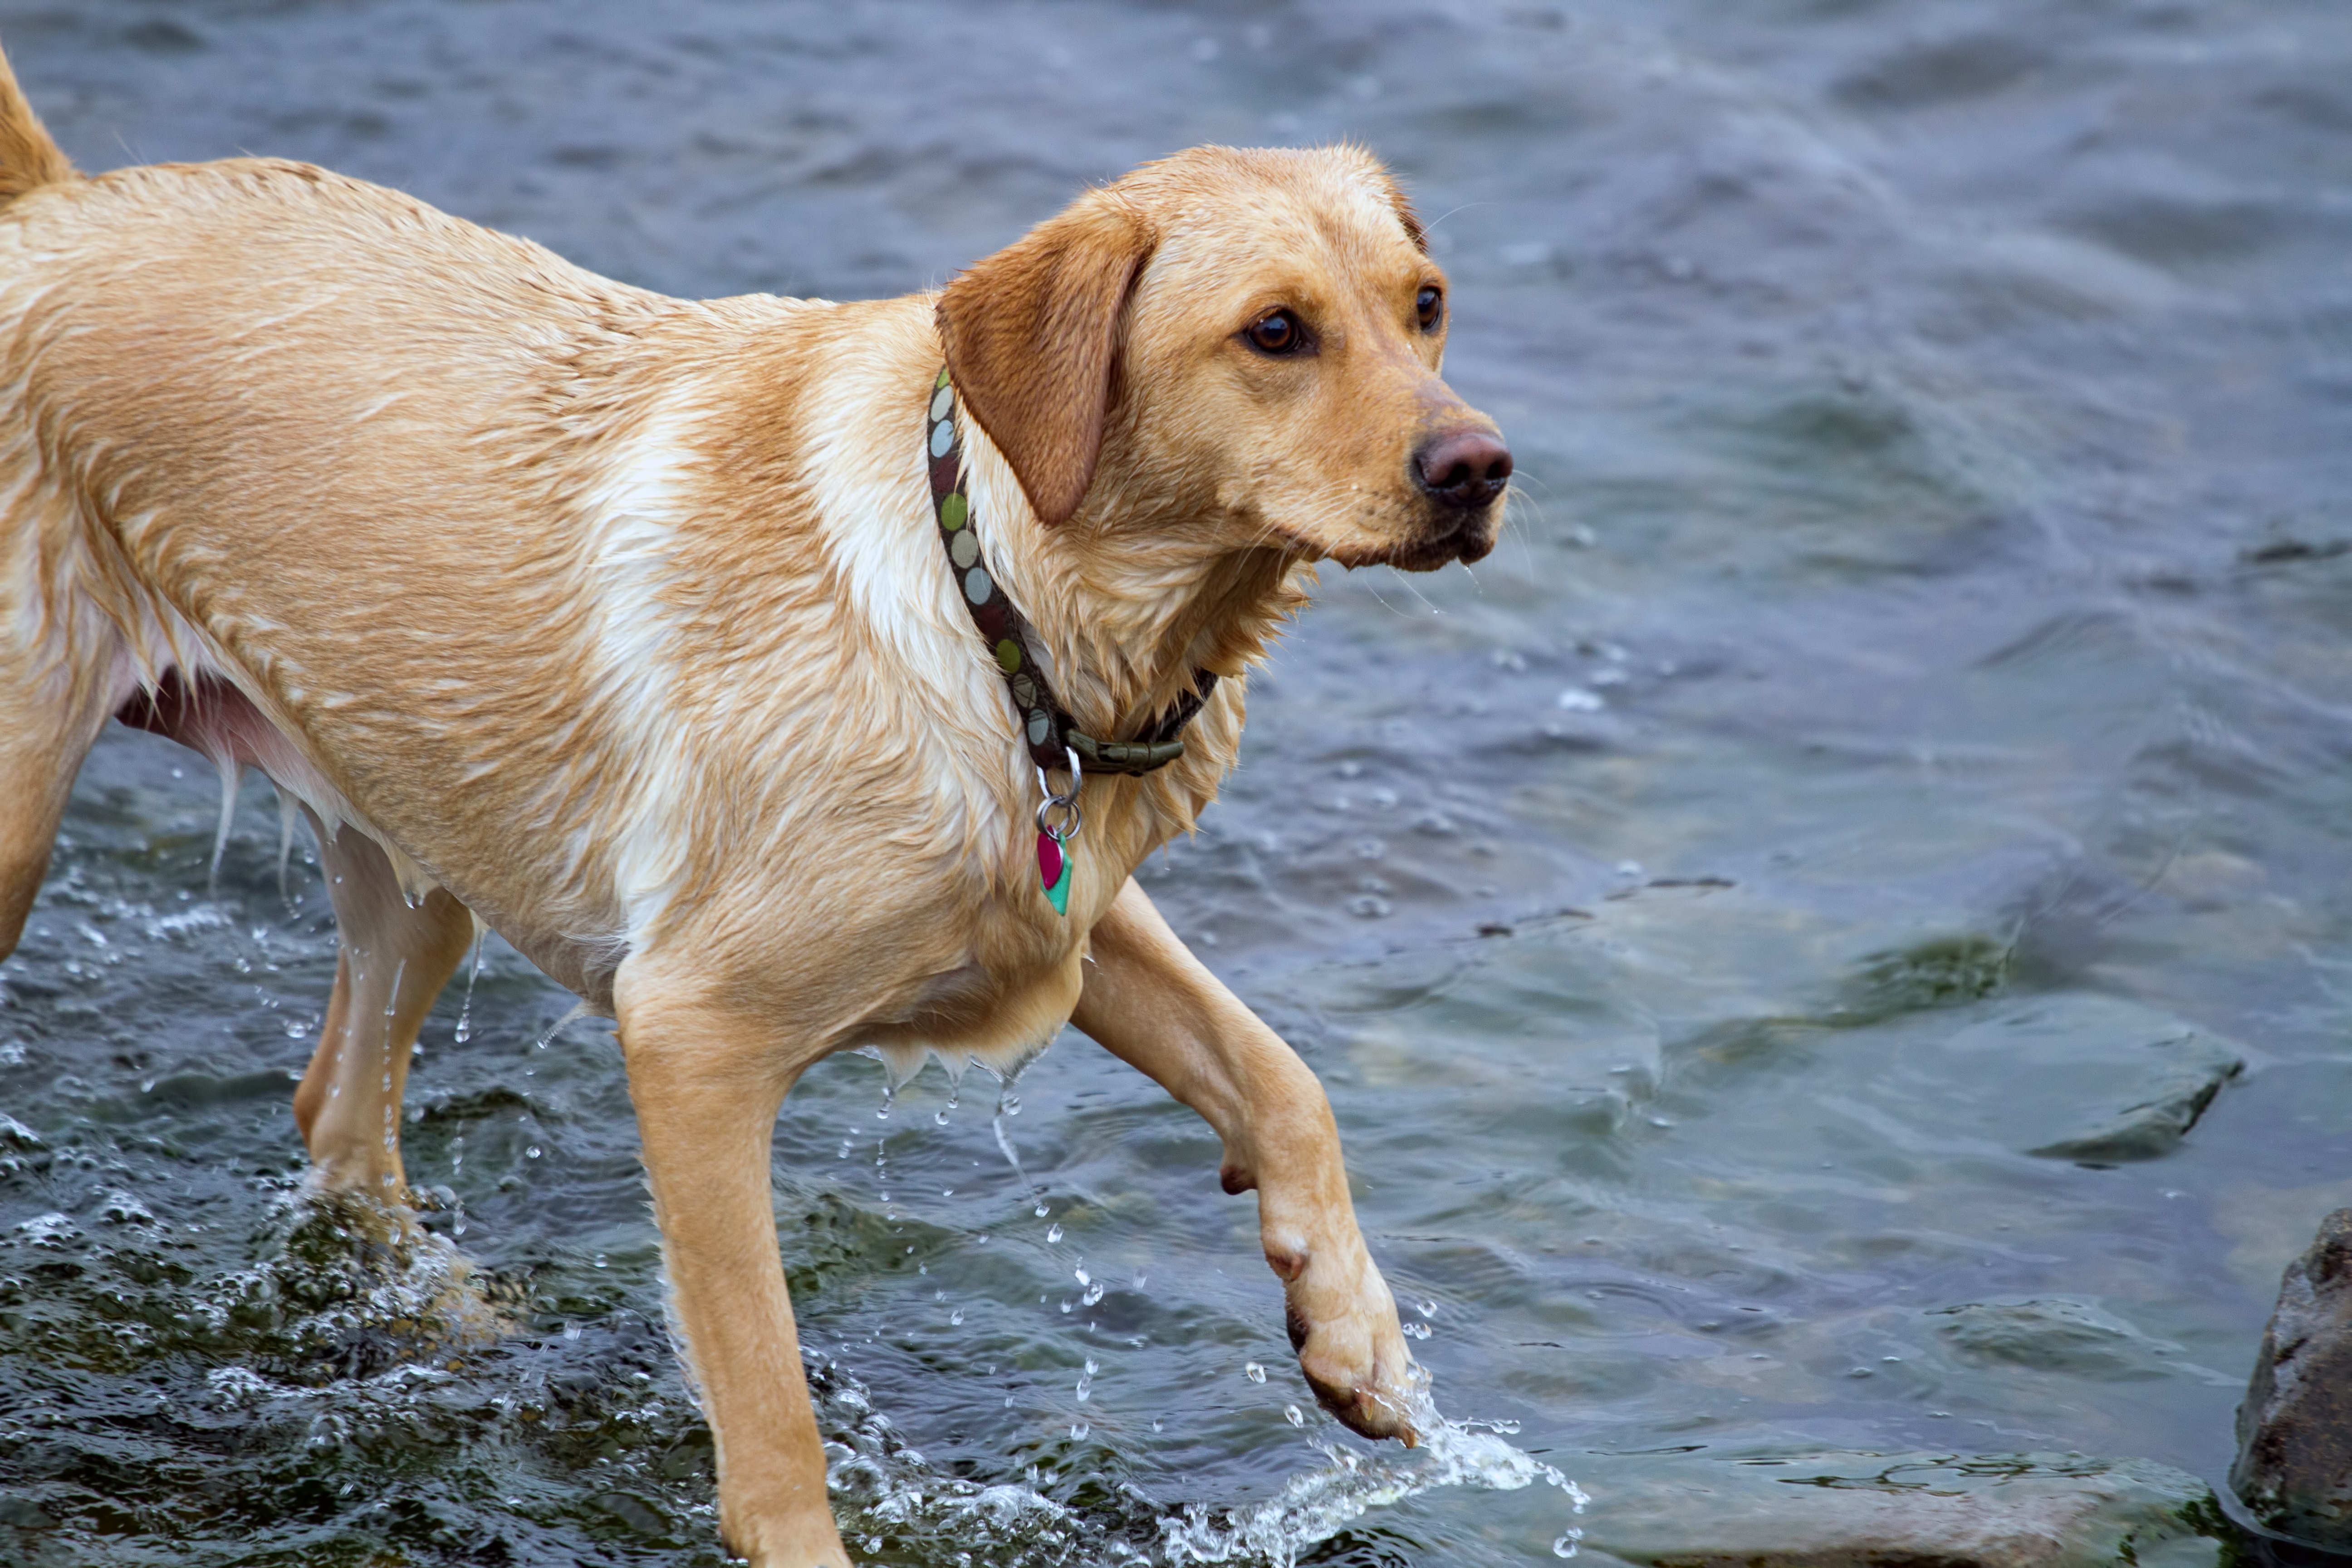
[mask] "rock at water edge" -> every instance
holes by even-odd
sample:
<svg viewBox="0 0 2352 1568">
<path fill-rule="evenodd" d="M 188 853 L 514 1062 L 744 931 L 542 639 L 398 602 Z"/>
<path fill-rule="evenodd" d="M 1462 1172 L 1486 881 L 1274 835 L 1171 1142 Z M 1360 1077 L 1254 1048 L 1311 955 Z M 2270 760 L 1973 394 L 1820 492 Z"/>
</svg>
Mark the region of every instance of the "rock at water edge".
<svg viewBox="0 0 2352 1568">
<path fill-rule="evenodd" d="M 2239 1455 L 2230 1482 L 2252 1515 L 2266 1527 L 2311 1544 L 2352 1552 L 2352 1209 L 2340 1209 L 2323 1220 L 2312 1247 L 2285 1268 L 2276 1309 L 2263 1336 L 2247 1396 L 2238 1414 Z"/>
</svg>

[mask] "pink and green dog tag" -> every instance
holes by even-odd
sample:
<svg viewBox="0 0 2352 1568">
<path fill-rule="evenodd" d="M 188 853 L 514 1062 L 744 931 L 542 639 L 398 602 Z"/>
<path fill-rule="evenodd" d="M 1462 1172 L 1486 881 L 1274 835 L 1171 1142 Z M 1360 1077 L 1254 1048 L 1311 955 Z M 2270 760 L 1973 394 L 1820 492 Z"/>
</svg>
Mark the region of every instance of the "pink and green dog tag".
<svg viewBox="0 0 2352 1568">
<path fill-rule="evenodd" d="M 1048 832 L 1041 831 L 1037 834 L 1036 851 L 1041 884 L 1047 898 L 1057 913 L 1066 915 L 1072 865 L 1063 844 Z"/>
</svg>

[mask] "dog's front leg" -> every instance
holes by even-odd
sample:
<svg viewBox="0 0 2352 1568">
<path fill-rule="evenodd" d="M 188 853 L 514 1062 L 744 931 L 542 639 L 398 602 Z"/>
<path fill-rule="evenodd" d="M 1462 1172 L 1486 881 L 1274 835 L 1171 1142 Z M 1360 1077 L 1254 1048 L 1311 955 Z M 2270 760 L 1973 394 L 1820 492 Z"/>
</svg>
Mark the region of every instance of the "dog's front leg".
<svg viewBox="0 0 2352 1568">
<path fill-rule="evenodd" d="M 1412 1366 L 1390 1290 L 1370 1256 L 1357 1226 L 1333 1118 L 1319 1081 L 1294 1052 L 1192 956 L 1131 879 L 1093 930 L 1082 994 L 1073 1023 L 1205 1118 L 1224 1142 L 1222 1179 L 1228 1193 L 1258 1190 L 1262 1242 L 1268 1263 L 1285 1282 L 1288 1329 L 1307 1379 L 1321 1404 L 1360 1433 L 1415 1442 Z"/>
<path fill-rule="evenodd" d="M 778 1243 L 770 1174 L 772 1130 L 785 1095 L 803 1067 L 775 1027 L 633 974 L 625 965 L 616 992 L 620 1032 L 670 1288 L 669 1313 L 715 1440 L 721 1535 L 730 1549 L 760 1568 L 849 1568 L 827 1501 L 824 1458 L 807 1389 Z"/>
</svg>

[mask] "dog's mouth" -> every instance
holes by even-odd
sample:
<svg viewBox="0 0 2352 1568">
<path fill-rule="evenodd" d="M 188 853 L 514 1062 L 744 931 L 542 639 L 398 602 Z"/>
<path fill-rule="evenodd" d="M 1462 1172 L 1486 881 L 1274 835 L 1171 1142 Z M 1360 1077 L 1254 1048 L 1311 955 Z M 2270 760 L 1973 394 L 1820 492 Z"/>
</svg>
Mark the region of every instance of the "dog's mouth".
<svg viewBox="0 0 2352 1568">
<path fill-rule="evenodd" d="M 1489 520 L 1482 518 L 1439 536 L 1407 545 L 1391 553 L 1385 563 L 1401 570 L 1419 572 L 1433 571 L 1457 561 L 1466 565 L 1483 559 L 1493 550 L 1497 531 Z"/>
<path fill-rule="evenodd" d="M 1349 570 L 1381 565 L 1415 573 L 1434 571 L 1458 561 L 1467 565 L 1482 560 L 1494 549 L 1498 531 L 1499 504 L 1477 516 L 1463 519 L 1427 533 L 1402 540 L 1355 542 L 1336 544 L 1305 538 L 1286 530 L 1277 531 L 1291 549 L 1312 562 L 1328 561 Z"/>
</svg>

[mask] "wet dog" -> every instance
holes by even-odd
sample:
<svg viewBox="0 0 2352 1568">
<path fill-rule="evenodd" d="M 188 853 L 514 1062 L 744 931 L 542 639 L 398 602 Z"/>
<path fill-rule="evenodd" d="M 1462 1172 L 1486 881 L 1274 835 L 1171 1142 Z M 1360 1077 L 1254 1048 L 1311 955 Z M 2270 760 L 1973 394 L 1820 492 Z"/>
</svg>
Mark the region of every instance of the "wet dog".
<svg viewBox="0 0 2352 1568">
<path fill-rule="evenodd" d="M 1321 561 L 1430 569 L 1492 547 L 1510 461 L 1493 427 L 1440 381 L 1446 284 L 1399 188 L 1362 152 L 1192 150 L 1092 192 L 936 292 L 855 305 L 758 297 L 690 303 L 616 284 L 399 195 L 301 164 L 258 159 L 77 175 L 0 66 L 0 955 L 20 935 L 80 761 L 110 716 L 172 735 L 234 771 L 257 766 L 311 818 L 338 923 L 341 960 L 322 1037 L 293 1105 L 320 1188 L 401 1201 L 401 1089 L 418 1026 L 482 921 L 617 1023 L 688 1366 L 717 1438 L 722 1533 L 755 1563 L 842 1564 L 770 1205 L 769 1144 L 783 1097 L 814 1060 L 865 1045 L 909 1068 L 929 1052 L 1009 1068 L 1070 1022 L 1202 1114 L 1223 1139 L 1225 1189 L 1253 1190 L 1307 1381 L 1359 1432 L 1412 1440 L 1412 1372 L 1391 1297 L 1358 1232 L 1328 1101 L 1301 1060 L 1188 953 L 1129 876 L 1146 854 L 1195 822 L 1234 760 L 1249 668 Z"/>
</svg>

